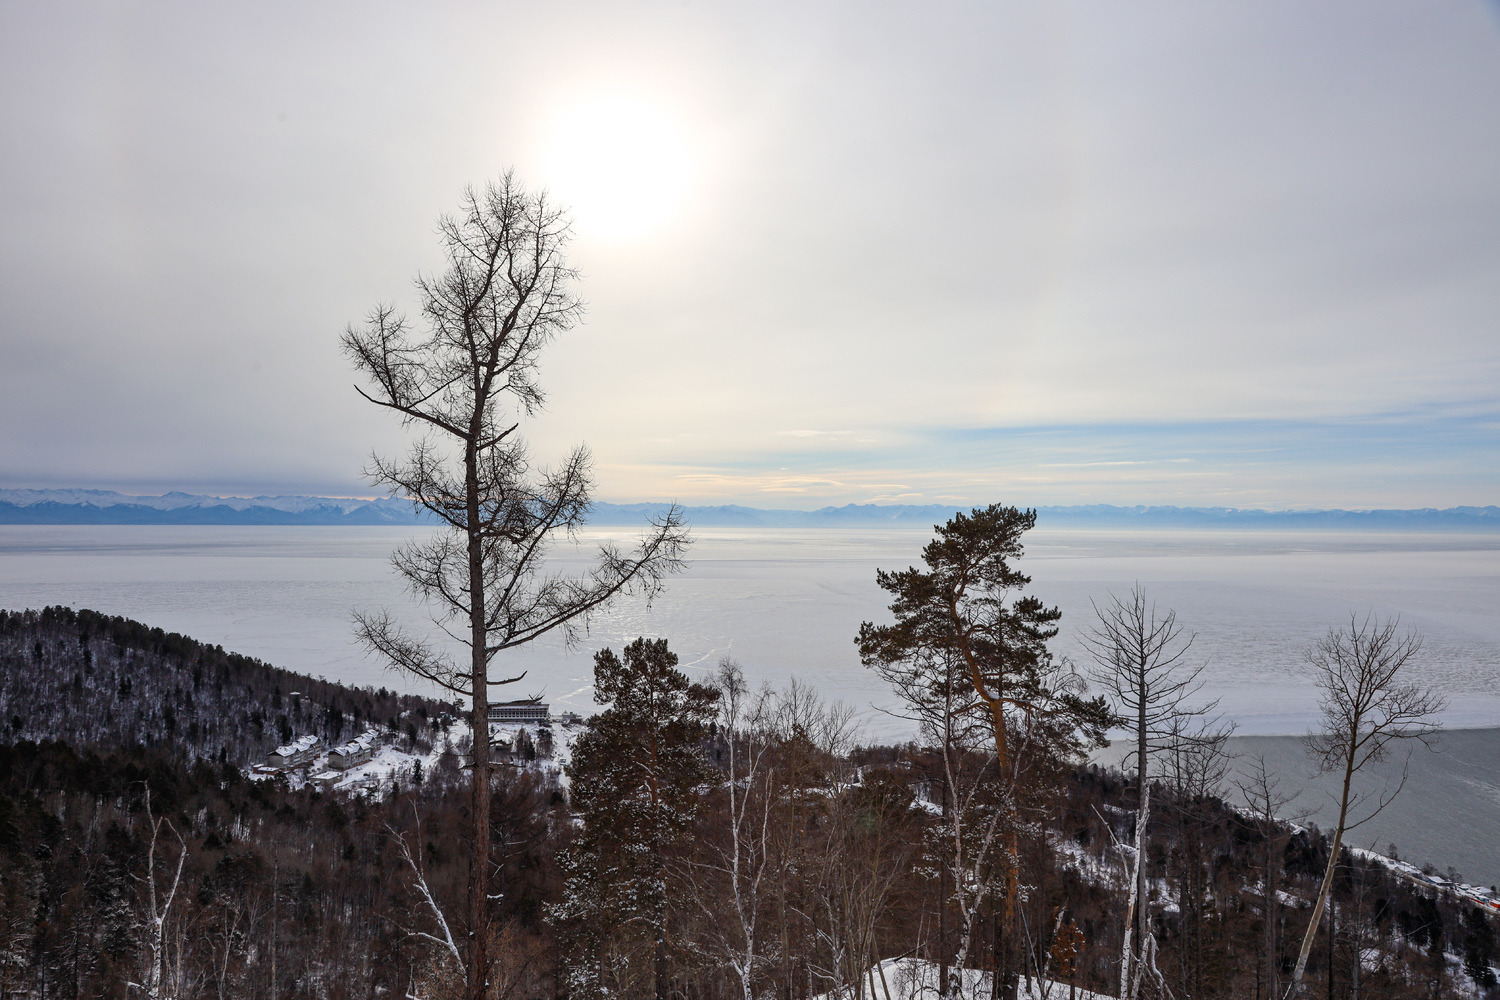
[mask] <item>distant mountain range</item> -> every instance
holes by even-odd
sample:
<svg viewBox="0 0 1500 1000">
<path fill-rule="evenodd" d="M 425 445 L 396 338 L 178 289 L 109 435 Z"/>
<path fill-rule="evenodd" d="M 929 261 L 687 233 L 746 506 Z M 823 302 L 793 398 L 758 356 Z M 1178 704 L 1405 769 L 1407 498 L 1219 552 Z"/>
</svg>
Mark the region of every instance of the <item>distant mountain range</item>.
<svg viewBox="0 0 1500 1000">
<path fill-rule="evenodd" d="M 249 524 L 282 525 L 310 524 L 397 525 L 418 523 L 409 503 L 386 498 L 375 500 L 300 496 L 218 497 L 174 492 L 159 496 L 135 496 L 100 490 L 26 490 L 0 489 L 0 524 Z"/>
<path fill-rule="evenodd" d="M 428 523 L 406 502 L 388 498 L 368 499 L 301 496 L 217 497 L 174 492 L 159 496 L 135 496 L 100 490 L 0 490 L 0 524 L 399 525 Z M 1038 507 L 1038 527 L 1274 529 L 1450 531 L 1500 531 L 1500 506 L 1404 510 L 1267 510 L 1209 507 L 1083 505 Z M 698 526 L 845 527 L 932 527 L 962 508 L 944 505 L 848 505 L 807 511 L 760 509 L 736 505 L 686 507 L 690 522 Z M 663 503 L 597 504 L 589 523 L 598 526 L 637 526 L 668 508 Z"/>
</svg>

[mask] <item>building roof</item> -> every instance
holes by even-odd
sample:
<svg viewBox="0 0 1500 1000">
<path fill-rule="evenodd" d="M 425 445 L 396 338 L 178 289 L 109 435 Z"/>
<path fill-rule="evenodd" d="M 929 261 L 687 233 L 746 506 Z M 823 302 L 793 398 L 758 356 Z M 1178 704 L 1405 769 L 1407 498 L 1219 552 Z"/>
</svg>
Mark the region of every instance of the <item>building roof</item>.
<svg viewBox="0 0 1500 1000">
<path fill-rule="evenodd" d="M 343 756 L 351 756 L 372 748 L 375 744 L 379 736 L 379 730 L 371 728 L 356 738 L 336 748 L 331 752 Z"/>
<path fill-rule="evenodd" d="M 279 756 L 288 757 L 311 750 L 316 747 L 320 740 L 318 736 L 309 734 L 302 737 L 287 745 L 278 747 L 273 753 Z"/>
</svg>

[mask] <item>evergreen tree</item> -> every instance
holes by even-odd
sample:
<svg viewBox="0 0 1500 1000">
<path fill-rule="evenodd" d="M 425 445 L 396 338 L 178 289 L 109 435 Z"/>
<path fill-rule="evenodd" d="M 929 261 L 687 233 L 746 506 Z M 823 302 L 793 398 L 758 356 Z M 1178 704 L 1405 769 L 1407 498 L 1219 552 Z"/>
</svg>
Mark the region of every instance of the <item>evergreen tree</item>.
<svg viewBox="0 0 1500 1000">
<path fill-rule="evenodd" d="M 671 978 L 668 945 L 670 899 L 682 897 L 675 889 L 671 860 L 682 849 L 701 802 L 696 788 L 712 780 L 712 772 L 701 747 L 718 698 L 716 690 L 688 681 L 666 641 L 639 638 L 623 649 L 623 659 L 607 648 L 595 656 L 595 697 L 609 709 L 594 718 L 575 746 L 569 772 L 573 808 L 584 820 L 578 837 L 559 859 L 565 880 L 564 902 L 554 912 L 560 932 L 566 989 L 571 998 L 666 996 Z"/>
<path fill-rule="evenodd" d="M 1478 908 L 1471 908 L 1466 915 L 1466 932 L 1464 944 L 1464 972 L 1481 988 L 1492 988 L 1500 984 L 1491 965 L 1494 959 L 1495 945 L 1495 936 L 1488 919 Z"/>
<path fill-rule="evenodd" d="M 1049 759 L 1054 765 L 1101 741 L 1112 716 L 1102 699 L 1083 699 L 1079 679 L 1054 661 L 1046 643 L 1057 634 L 1061 611 L 1024 592 L 1031 580 L 1011 564 L 1023 555 L 1022 534 L 1035 525 L 1036 512 L 995 504 L 950 518 L 921 552 L 926 570 L 877 571 L 877 584 L 891 595 L 892 625 L 862 624 L 856 641 L 863 662 L 894 681 L 911 700 L 918 717 L 960 713 L 983 721 L 994 744 L 994 770 L 999 777 L 997 825 L 978 839 L 1000 843 L 1001 909 L 995 943 L 1003 998 L 1015 1000 L 1020 969 L 1016 909 L 1021 894 L 1019 837 L 1023 787 Z"/>
</svg>

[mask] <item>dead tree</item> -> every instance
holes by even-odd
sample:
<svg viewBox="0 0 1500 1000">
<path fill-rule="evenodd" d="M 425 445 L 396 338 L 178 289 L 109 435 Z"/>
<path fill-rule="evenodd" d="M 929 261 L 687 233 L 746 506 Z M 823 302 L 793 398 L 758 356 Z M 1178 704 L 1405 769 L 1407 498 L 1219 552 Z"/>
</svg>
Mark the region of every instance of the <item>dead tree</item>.
<svg viewBox="0 0 1500 1000">
<path fill-rule="evenodd" d="M 184 839 L 170 820 L 152 814 L 149 785 L 145 791 L 145 811 L 151 834 L 146 855 L 146 873 L 140 880 L 144 886 L 146 913 L 144 923 L 146 954 L 141 982 L 128 982 L 127 986 L 138 991 L 150 1000 L 179 996 L 182 976 L 180 967 L 174 969 L 169 959 L 168 928 L 172 910 L 181 886 L 183 868 L 188 852 Z M 169 884 L 158 887 L 157 870 L 157 848 L 163 826 L 178 842 L 178 853 Z"/>
<path fill-rule="evenodd" d="M 1211 824 L 1209 800 L 1220 792 L 1228 773 L 1231 757 L 1226 747 L 1230 728 L 1221 725 L 1204 734 L 1191 718 L 1179 719 L 1174 724 L 1179 736 L 1165 754 L 1161 772 L 1173 796 L 1167 810 L 1175 815 L 1177 826 L 1176 872 L 1181 941 L 1178 949 L 1179 983 L 1184 995 L 1194 997 L 1205 995 L 1205 929 L 1212 898 L 1209 883 L 1212 866 L 1205 850 L 1205 832 Z"/>
<path fill-rule="evenodd" d="M 1191 748 L 1221 745 L 1231 729 L 1208 717 L 1217 702 L 1193 707 L 1203 665 L 1187 666 L 1184 662 L 1194 638 L 1184 634 L 1171 609 L 1159 614 L 1154 603 L 1148 601 L 1143 588 L 1137 584 L 1125 599 L 1115 595 L 1107 607 L 1094 606 L 1099 623 L 1082 637 L 1097 663 L 1089 678 L 1102 689 L 1116 714 L 1116 723 L 1128 732 L 1131 749 L 1121 763 L 1124 770 L 1135 764 L 1138 807 L 1134 850 L 1122 853 L 1131 869 L 1131 886 L 1121 950 L 1121 998 L 1134 998 L 1141 987 L 1143 970 L 1159 977 L 1150 958 L 1156 947 L 1151 931 L 1145 851 L 1151 810 L 1152 763 L 1160 754 L 1180 754 Z"/>
<path fill-rule="evenodd" d="M 535 468 L 517 432 L 520 418 L 536 414 L 545 400 L 536 378 L 541 348 L 576 321 L 583 306 L 572 290 L 578 274 L 564 260 L 570 233 L 566 216 L 542 195 L 531 195 L 508 173 L 481 192 L 466 190 L 459 215 L 442 218 L 439 228 L 447 265 L 441 276 L 419 276 L 420 328 L 390 306 L 379 306 L 361 327 L 350 327 L 342 338 L 345 352 L 370 385 L 359 393 L 422 434 L 402 462 L 376 457 L 366 475 L 435 520 L 441 531 L 398 549 L 392 563 L 413 594 L 426 601 L 436 626 L 468 653 L 456 661 L 434 640 L 399 625 L 388 612 L 357 614 L 355 631 L 366 647 L 384 657 L 392 666 L 471 700 L 472 750 L 471 845 L 465 973 L 468 996 L 483 999 L 487 978 L 490 755 L 488 729 L 489 687 L 517 682 L 525 675 L 493 678 L 490 665 L 497 654 L 558 630 L 571 641 L 590 616 L 623 592 L 655 593 L 667 575 L 680 569 L 687 536 L 681 512 L 675 506 L 651 525 L 632 554 L 604 544 L 591 571 L 575 577 L 546 572 L 549 543 L 585 524 L 591 503 L 590 454 L 580 446 L 555 468 Z"/>
<path fill-rule="evenodd" d="M 1301 793 L 1283 794 L 1278 781 L 1267 767 L 1264 755 L 1251 760 L 1234 781 L 1251 813 L 1255 818 L 1264 838 L 1260 860 L 1264 923 L 1263 934 L 1264 970 L 1267 997 L 1275 997 L 1279 992 L 1280 962 L 1279 919 L 1279 889 L 1283 857 L 1289 833 L 1284 821 L 1291 818 L 1280 814 Z"/>
<path fill-rule="evenodd" d="M 1311 649 L 1308 658 L 1321 692 L 1322 731 L 1305 737 L 1305 747 L 1322 773 L 1339 772 L 1342 778 L 1338 818 L 1331 844 L 1328 861 L 1287 993 L 1289 998 L 1299 991 L 1339 862 L 1345 833 L 1370 820 L 1389 804 L 1404 784 L 1404 776 L 1396 790 L 1377 793 L 1373 807 L 1365 808 L 1371 797 L 1354 792 L 1353 777 L 1370 764 L 1389 758 L 1395 743 L 1414 739 L 1427 746 L 1438 728 L 1437 716 L 1445 706 L 1443 698 L 1402 676 L 1402 670 L 1421 650 L 1421 636 L 1414 631 L 1400 632 L 1398 620 L 1351 615 L 1347 625 L 1334 628 Z M 1365 813 L 1351 822 L 1350 811 Z"/>
</svg>

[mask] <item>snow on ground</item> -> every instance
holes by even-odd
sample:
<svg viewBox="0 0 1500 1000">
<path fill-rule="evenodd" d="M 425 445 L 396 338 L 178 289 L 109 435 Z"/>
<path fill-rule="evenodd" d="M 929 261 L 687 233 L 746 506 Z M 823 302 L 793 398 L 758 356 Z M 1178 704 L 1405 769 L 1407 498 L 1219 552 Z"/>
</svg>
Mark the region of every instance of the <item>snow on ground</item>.
<svg viewBox="0 0 1500 1000">
<path fill-rule="evenodd" d="M 868 970 L 869 981 L 864 984 L 866 994 L 876 1000 L 934 1000 L 938 999 L 939 967 L 934 963 L 912 958 L 894 958 L 885 960 Z M 1107 996 L 1076 988 L 1070 994 L 1069 984 L 1024 978 L 1019 983 L 1018 1000 L 1113 1000 Z M 950 969 L 950 975 L 954 977 L 953 995 L 964 1000 L 988 1000 L 991 995 L 991 973 L 970 969 Z M 830 993 L 819 996 L 814 1000 L 841 1000 L 838 994 Z M 851 988 L 846 990 L 844 996 L 853 996 Z"/>
<path fill-rule="evenodd" d="M 407 788 L 414 782 L 418 764 L 424 779 L 432 774 L 446 755 L 459 753 L 457 748 L 470 746 L 470 726 L 457 720 L 433 741 L 430 751 L 419 753 L 404 751 L 391 744 L 382 744 L 370 761 L 344 770 L 330 768 L 326 752 L 306 767 L 285 771 L 285 777 L 292 788 L 301 788 L 311 784 L 337 791 L 381 793 L 388 792 L 396 782 Z M 566 788 L 567 778 L 563 769 L 571 762 L 573 746 L 587 728 L 583 723 L 567 724 L 555 719 L 551 725 L 553 736 L 553 753 L 527 762 L 497 751 L 496 759 L 509 766 L 556 774 L 558 781 Z M 538 738 L 535 726 L 491 726 L 492 745 L 500 752 L 514 746 L 523 727 L 534 742 Z M 276 777 L 278 773 L 267 770 L 250 773 L 252 779 L 263 780 Z M 396 733 L 382 733 L 382 738 L 397 743 L 406 741 Z"/>
<path fill-rule="evenodd" d="M 1277 902 L 1282 906 L 1305 909 L 1311 907 L 1311 901 L 1284 890 L 1278 889 L 1275 894 Z M 1246 883 L 1244 887 L 1245 891 L 1255 896 L 1264 898 L 1264 890 L 1263 883 L 1258 880 L 1252 883 Z"/>
<path fill-rule="evenodd" d="M 1053 847 L 1063 859 L 1063 865 L 1074 870 L 1085 882 L 1095 885 L 1111 886 L 1117 883 L 1122 876 L 1119 864 L 1109 859 L 1107 855 L 1103 858 L 1097 857 L 1074 841 L 1069 839 L 1057 838 L 1053 840 Z"/>
</svg>

